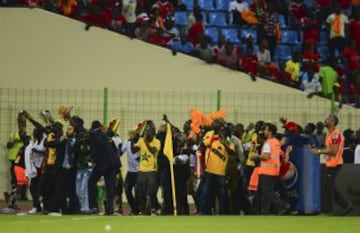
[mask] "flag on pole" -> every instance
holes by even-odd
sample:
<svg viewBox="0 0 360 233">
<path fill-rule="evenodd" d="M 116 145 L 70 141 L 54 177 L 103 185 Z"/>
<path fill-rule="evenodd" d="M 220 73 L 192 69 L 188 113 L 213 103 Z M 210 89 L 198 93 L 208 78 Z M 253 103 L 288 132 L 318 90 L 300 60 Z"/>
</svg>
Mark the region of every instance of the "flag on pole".
<svg viewBox="0 0 360 233">
<path fill-rule="evenodd" d="M 173 156 L 174 158 L 173 151 L 172 134 L 171 127 L 171 126 L 168 122 L 167 124 L 167 128 L 164 146 L 163 152 L 166 157 L 168 158 L 170 166 L 171 177 L 172 193 L 173 204 L 174 216 L 178 215 L 177 214 L 176 197 L 175 182 L 174 178 L 173 161 Z"/>
</svg>

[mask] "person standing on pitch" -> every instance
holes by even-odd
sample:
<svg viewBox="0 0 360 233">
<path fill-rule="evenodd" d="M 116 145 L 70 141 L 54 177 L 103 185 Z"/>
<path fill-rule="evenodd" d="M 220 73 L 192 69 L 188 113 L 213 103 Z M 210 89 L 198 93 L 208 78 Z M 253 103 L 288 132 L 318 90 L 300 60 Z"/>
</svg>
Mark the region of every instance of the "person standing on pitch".
<svg viewBox="0 0 360 233">
<path fill-rule="evenodd" d="M 275 137 L 277 133 L 277 127 L 272 123 L 266 123 L 264 133 L 266 140 L 263 145 L 259 158 L 261 162 L 259 170 L 259 183 L 261 203 L 261 214 L 269 214 L 272 205 L 275 205 L 279 211 L 278 212 L 279 215 L 283 215 L 290 211 L 288 207 L 286 202 L 283 201 L 275 191 L 276 184 L 279 182 L 280 168 L 280 164 L 281 142 Z"/>
<path fill-rule="evenodd" d="M 325 127 L 329 130 L 325 140 L 325 148 L 312 148 L 311 151 L 312 153 L 317 155 L 324 154 L 327 156 L 326 163 L 326 167 L 325 171 L 326 173 L 325 188 L 324 193 L 327 195 L 324 195 L 324 205 L 322 209 L 325 214 L 330 214 L 333 210 L 333 201 L 342 207 L 341 211 L 335 214 L 341 216 L 349 214 L 352 211 L 353 207 L 352 203 L 344 199 L 342 195 L 335 186 L 336 178 L 342 166 L 343 162 L 344 141 L 344 137 L 341 133 L 336 127 L 339 122 L 337 115 L 330 115 L 325 121 Z"/>
</svg>

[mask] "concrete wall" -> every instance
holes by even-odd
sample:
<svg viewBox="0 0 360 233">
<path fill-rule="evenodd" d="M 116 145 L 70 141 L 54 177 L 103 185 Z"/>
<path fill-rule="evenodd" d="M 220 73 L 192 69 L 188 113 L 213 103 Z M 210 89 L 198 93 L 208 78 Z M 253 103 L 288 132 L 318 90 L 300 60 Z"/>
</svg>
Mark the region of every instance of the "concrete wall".
<svg viewBox="0 0 360 233">
<path fill-rule="evenodd" d="M 229 70 L 217 65 L 209 65 L 199 60 L 183 55 L 172 56 L 169 50 L 135 40 L 95 27 L 85 32 L 83 23 L 37 9 L 0 8 L 0 125 L 1 129 L 0 136 L 0 177 L 4 177 L 7 172 L 4 146 L 8 135 L 16 129 L 16 112 L 24 108 L 34 113 L 46 107 L 54 112 L 60 104 L 73 104 L 75 112 L 85 118 L 88 124 L 93 119 L 102 117 L 102 89 L 106 87 L 110 88 L 109 105 L 109 117 L 116 116 L 122 120 L 122 135 L 143 118 L 153 118 L 158 124 L 161 120 L 161 114 L 167 112 L 178 126 L 189 117 L 190 109 L 196 107 L 208 113 L 216 109 L 216 90 L 222 90 L 222 106 L 228 109 L 229 121 L 248 123 L 259 119 L 270 120 L 277 120 L 279 116 L 285 116 L 302 124 L 311 121 L 323 120 L 329 112 L 330 102 L 321 98 L 315 98 L 308 100 L 302 92 L 263 80 L 252 82 L 248 76 L 240 72 Z M 340 113 L 341 128 L 359 127 L 360 111 L 345 106 Z M 6 185 L 3 178 L 0 178 L 0 191 L 4 190 Z"/>
</svg>

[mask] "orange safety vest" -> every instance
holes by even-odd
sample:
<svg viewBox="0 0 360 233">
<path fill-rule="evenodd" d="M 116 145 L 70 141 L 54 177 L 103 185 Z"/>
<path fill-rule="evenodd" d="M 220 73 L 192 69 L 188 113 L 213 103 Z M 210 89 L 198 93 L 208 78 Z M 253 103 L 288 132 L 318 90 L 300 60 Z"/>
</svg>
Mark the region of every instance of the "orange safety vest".
<svg viewBox="0 0 360 233">
<path fill-rule="evenodd" d="M 280 161 L 281 145 L 280 141 L 275 138 L 272 138 L 267 140 L 264 144 L 269 144 L 271 148 L 270 157 L 270 158 L 266 160 L 262 160 L 260 165 L 259 174 L 267 175 L 272 176 L 279 176 L 280 172 Z"/>
<path fill-rule="evenodd" d="M 343 157 L 342 157 L 344 149 L 344 137 L 341 133 L 336 127 L 333 131 L 328 133 L 326 137 L 325 144 L 326 147 L 330 147 L 333 145 L 337 145 L 338 143 L 339 147 L 338 150 L 336 152 L 335 156 L 328 156 L 326 162 L 326 166 L 329 167 L 335 167 L 339 165 L 343 164 Z"/>
<path fill-rule="evenodd" d="M 255 167 L 252 173 L 249 184 L 248 189 L 250 191 L 256 191 L 258 190 L 259 178 L 259 171 L 260 167 Z"/>
</svg>

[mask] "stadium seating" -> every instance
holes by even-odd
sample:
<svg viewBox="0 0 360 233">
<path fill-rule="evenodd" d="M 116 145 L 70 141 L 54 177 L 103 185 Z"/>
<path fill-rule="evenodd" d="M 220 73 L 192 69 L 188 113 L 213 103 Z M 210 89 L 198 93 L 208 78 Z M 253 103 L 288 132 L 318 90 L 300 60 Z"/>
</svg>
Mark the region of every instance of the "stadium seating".
<svg viewBox="0 0 360 233">
<path fill-rule="evenodd" d="M 275 50 L 274 55 L 275 58 L 279 60 L 287 60 L 291 59 L 291 52 L 292 52 L 289 46 L 285 45 L 278 45 Z"/>
<path fill-rule="evenodd" d="M 279 15 L 279 24 L 281 29 L 283 29 L 287 28 L 287 27 L 284 15 Z"/>
<path fill-rule="evenodd" d="M 319 44 L 324 45 L 326 45 L 328 42 L 328 32 L 326 31 L 320 31 L 319 36 Z"/>
<path fill-rule="evenodd" d="M 217 28 L 211 27 L 209 28 L 205 28 L 205 35 L 207 35 L 211 38 L 213 43 L 217 43 L 218 42 L 219 32 Z"/>
<path fill-rule="evenodd" d="M 329 51 L 328 47 L 324 46 L 320 46 L 318 49 L 319 55 L 320 53 L 321 59 L 322 61 L 326 61 L 329 57 Z"/>
<path fill-rule="evenodd" d="M 211 0 L 197 0 L 197 2 L 199 6 L 202 10 L 210 11 L 214 10 L 213 1 Z"/>
<path fill-rule="evenodd" d="M 233 43 L 240 43 L 240 42 L 237 29 L 229 28 L 223 28 L 221 31 L 222 35 L 228 40 Z"/>
<path fill-rule="evenodd" d="M 192 0 L 181 0 L 184 5 L 186 5 L 188 11 L 189 10 L 193 10 L 194 8 L 194 1 Z"/>
<path fill-rule="evenodd" d="M 217 0 L 216 3 L 216 9 L 219 11 L 228 11 L 229 9 L 230 0 Z"/>
<path fill-rule="evenodd" d="M 285 30 L 283 30 L 282 33 L 281 39 L 281 43 L 290 44 L 300 44 L 299 40 L 298 39 L 298 35 L 297 31 Z"/>
<path fill-rule="evenodd" d="M 176 25 L 183 26 L 187 25 L 187 13 L 185 12 L 176 12 L 175 15 L 175 21 Z"/>
<path fill-rule="evenodd" d="M 242 29 L 241 32 L 241 38 L 245 38 L 249 33 L 253 35 L 254 41 L 255 44 L 257 40 L 257 32 L 256 30 L 246 29 Z"/>
<path fill-rule="evenodd" d="M 221 12 L 210 12 L 209 17 L 209 25 L 215 26 L 224 27 L 228 26 L 226 19 L 225 13 Z"/>
</svg>

